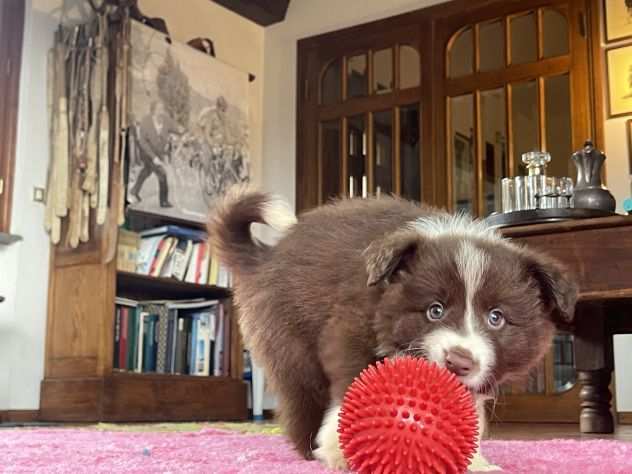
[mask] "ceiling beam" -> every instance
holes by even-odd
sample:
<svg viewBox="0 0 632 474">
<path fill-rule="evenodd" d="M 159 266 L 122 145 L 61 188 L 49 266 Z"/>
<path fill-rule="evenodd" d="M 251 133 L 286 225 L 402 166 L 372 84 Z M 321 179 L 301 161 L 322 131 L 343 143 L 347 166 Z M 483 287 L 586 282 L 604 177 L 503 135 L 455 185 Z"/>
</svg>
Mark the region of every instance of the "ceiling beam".
<svg viewBox="0 0 632 474">
<path fill-rule="evenodd" d="M 283 21 L 285 17 L 290 1 L 291 0 L 210 0 L 262 26 L 266 26 Z"/>
</svg>

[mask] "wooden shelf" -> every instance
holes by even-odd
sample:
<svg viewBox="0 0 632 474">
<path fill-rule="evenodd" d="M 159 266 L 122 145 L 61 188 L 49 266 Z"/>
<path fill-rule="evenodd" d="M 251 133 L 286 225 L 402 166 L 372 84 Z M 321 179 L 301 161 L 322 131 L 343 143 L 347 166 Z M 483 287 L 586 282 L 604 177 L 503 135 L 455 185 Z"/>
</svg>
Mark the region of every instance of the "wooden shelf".
<svg viewBox="0 0 632 474">
<path fill-rule="evenodd" d="M 123 271 L 117 271 L 117 296 L 146 300 L 153 299 L 191 299 L 198 298 L 221 299 L 229 297 L 231 294 L 230 289 L 211 285 L 201 285 L 184 282 L 169 278 L 152 277 L 146 275 Z"/>
</svg>

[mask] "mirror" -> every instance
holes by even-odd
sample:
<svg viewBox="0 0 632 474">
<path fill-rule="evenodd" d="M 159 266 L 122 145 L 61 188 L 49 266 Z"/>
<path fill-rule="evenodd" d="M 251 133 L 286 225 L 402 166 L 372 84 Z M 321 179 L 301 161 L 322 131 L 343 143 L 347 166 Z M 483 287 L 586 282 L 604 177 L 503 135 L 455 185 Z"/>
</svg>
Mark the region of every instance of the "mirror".
<svg viewBox="0 0 632 474">
<path fill-rule="evenodd" d="M 564 14 L 552 8 L 546 8 L 541 11 L 542 17 L 543 35 L 543 57 L 546 58 L 569 54 L 569 39 L 568 22 Z"/>
<path fill-rule="evenodd" d="M 372 89 L 375 94 L 381 94 L 391 92 L 393 88 L 393 50 L 390 48 L 373 52 L 373 80 Z"/>
<path fill-rule="evenodd" d="M 349 98 L 363 96 L 367 95 L 368 84 L 367 63 L 367 58 L 366 54 L 362 54 L 355 56 L 349 57 L 347 61 L 347 95 Z"/>
<path fill-rule="evenodd" d="M 479 24 L 479 67 L 480 71 L 491 71 L 500 69 L 505 66 L 505 42 L 503 22 L 500 19 L 495 21 L 486 23 Z"/>
<path fill-rule="evenodd" d="M 357 115 L 348 118 L 347 122 L 348 134 L 348 141 L 347 146 L 348 154 L 347 177 L 348 193 L 349 197 L 366 197 L 368 192 L 367 186 L 366 165 L 366 123 L 364 115 Z"/>
<path fill-rule="evenodd" d="M 449 98 L 449 119 L 450 127 L 449 134 L 452 151 L 454 207 L 456 211 L 474 212 L 476 191 L 475 186 L 475 154 L 473 132 L 474 134 L 473 99 L 472 93 L 461 96 Z"/>
<path fill-rule="evenodd" d="M 572 134 L 570 100 L 570 87 L 568 75 L 544 77 L 545 98 L 546 149 L 551 155 L 551 161 L 547 168 L 547 175 L 562 177 L 574 175 L 574 167 L 570 159 L 573 152 L 572 145 Z"/>
<path fill-rule="evenodd" d="M 521 155 L 526 152 L 540 149 L 539 138 L 539 128 L 538 99 L 537 82 L 535 80 L 527 82 L 514 84 L 510 84 L 512 103 L 512 127 L 514 175 L 528 175 L 527 171 L 521 159 Z"/>
<path fill-rule="evenodd" d="M 342 77 L 341 72 L 341 59 L 339 58 L 328 64 L 322 77 L 321 86 L 321 104 L 327 105 L 339 102 L 341 99 L 342 86 L 341 81 Z"/>
<path fill-rule="evenodd" d="M 501 208 L 500 195 L 497 191 L 498 184 L 503 177 L 507 176 L 506 163 L 506 115 L 505 92 L 504 87 L 492 90 L 481 91 L 480 98 L 481 102 L 482 150 L 484 189 L 484 215 L 486 216 Z"/>
<path fill-rule="evenodd" d="M 473 60 L 474 56 L 473 35 L 472 28 L 469 27 L 456 34 L 452 39 L 448 52 L 448 77 L 453 78 L 465 76 L 473 73 Z"/>
<path fill-rule="evenodd" d="M 536 61 L 538 56 L 537 47 L 537 27 L 536 16 L 534 12 L 530 12 L 519 16 L 510 17 L 510 38 L 511 64 L 519 64 Z"/>
<path fill-rule="evenodd" d="M 373 131 L 374 135 L 373 140 L 373 159 L 375 186 L 375 195 L 378 197 L 383 194 L 390 194 L 393 190 L 393 162 L 392 160 L 393 146 L 392 134 L 393 130 L 393 112 L 390 110 L 373 113 Z"/>
<path fill-rule="evenodd" d="M 420 56 L 416 48 L 409 45 L 401 45 L 399 48 L 400 82 L 399 87 L 402 89 L 417 87 L 420 85 Z"/>
<path fill-rule="evenodd" d="M 400 123 L 400 134 L 399 138 L 400 142 L 399 146 L 400 150 L 400 176 L 401 196 L 410 200 L 421 201 L 420 139 L 420 116 L 418 103 L 406 106 L 401 107 L 399 111 Z"/>
<path fill-rule="evenodd" d="M 340 196 L 341 172 L 341 125 L 339 119 L 320 123 L 320 136 L 321 144 L 320 148 L 322 172 L 322 198 L 324 202 L 333 197 Z"/>
</svg>

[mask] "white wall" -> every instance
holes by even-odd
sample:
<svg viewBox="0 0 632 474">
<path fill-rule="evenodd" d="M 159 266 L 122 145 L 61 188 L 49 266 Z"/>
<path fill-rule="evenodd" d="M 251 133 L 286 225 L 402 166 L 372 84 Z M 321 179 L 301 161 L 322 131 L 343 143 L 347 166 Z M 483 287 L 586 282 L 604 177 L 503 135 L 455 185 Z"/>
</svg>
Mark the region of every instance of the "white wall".
<svg viewBox="0 0 632 474">
<path fill-rule="evenodd" d="M 295 205 L 296 95 L 296 44 L 299 39 L 330 31 L 395 15 L 442 2 L 438 0 L 302 0 L 291 0 L 285 21 L 271 26 L 265 29 L 265 56 L 264 66 L 265 76 L 264 85 L 263 156 L 265 164 L 263 171 L 263 184 L 265 189 L 276 192 L 286 197 L 293 207 Z"/>
<path fill-rule="evenodd" d="M 31 0 L 26 2 L 25 24 L 20 88 L 15 180 L 12 215 L 12 233 L 21 235 L 24 240 L 9 247 L 0 247 L 0 293 L 8 299 L 0 305 L 0 409 L 37 409 L 39 405 L 39 386 L 43 373 L 49 249 L 46 235 L 43 228 L 43 205 L 31 201 L 32 187 L 45 185 L 48 155 L 48 128 L 46 114 L 46 53 L 52 43 L 53 33 L 57 23 L 50 14 L 33 9 Z"/>
</svg>

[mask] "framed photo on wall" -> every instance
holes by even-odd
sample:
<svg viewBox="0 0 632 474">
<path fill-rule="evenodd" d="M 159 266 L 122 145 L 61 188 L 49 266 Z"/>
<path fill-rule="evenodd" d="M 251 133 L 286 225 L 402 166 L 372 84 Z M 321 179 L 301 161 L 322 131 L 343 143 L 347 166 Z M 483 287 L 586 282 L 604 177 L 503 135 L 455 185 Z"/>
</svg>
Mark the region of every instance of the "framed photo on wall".
<svg viewBox="0 0 632 474">
<path fill-rule="evenodd" d="M 606 42 L 619 41 L 628 38 L 632 38 L 632 0 L 603 0 Z"/>
<path fill-rule="evenodd" d="M 632 114 L 632 45 L 619 47 L 610 49 L 606 51 L 608 92 L 608 118 Z"/>
<path fill-rule="evenodd" d="M 626 127 L 628 146 L 628 173 L 631 177 L 632 175 L 632 119 L 630 119 L 626 121 Z"/>
</svg>

